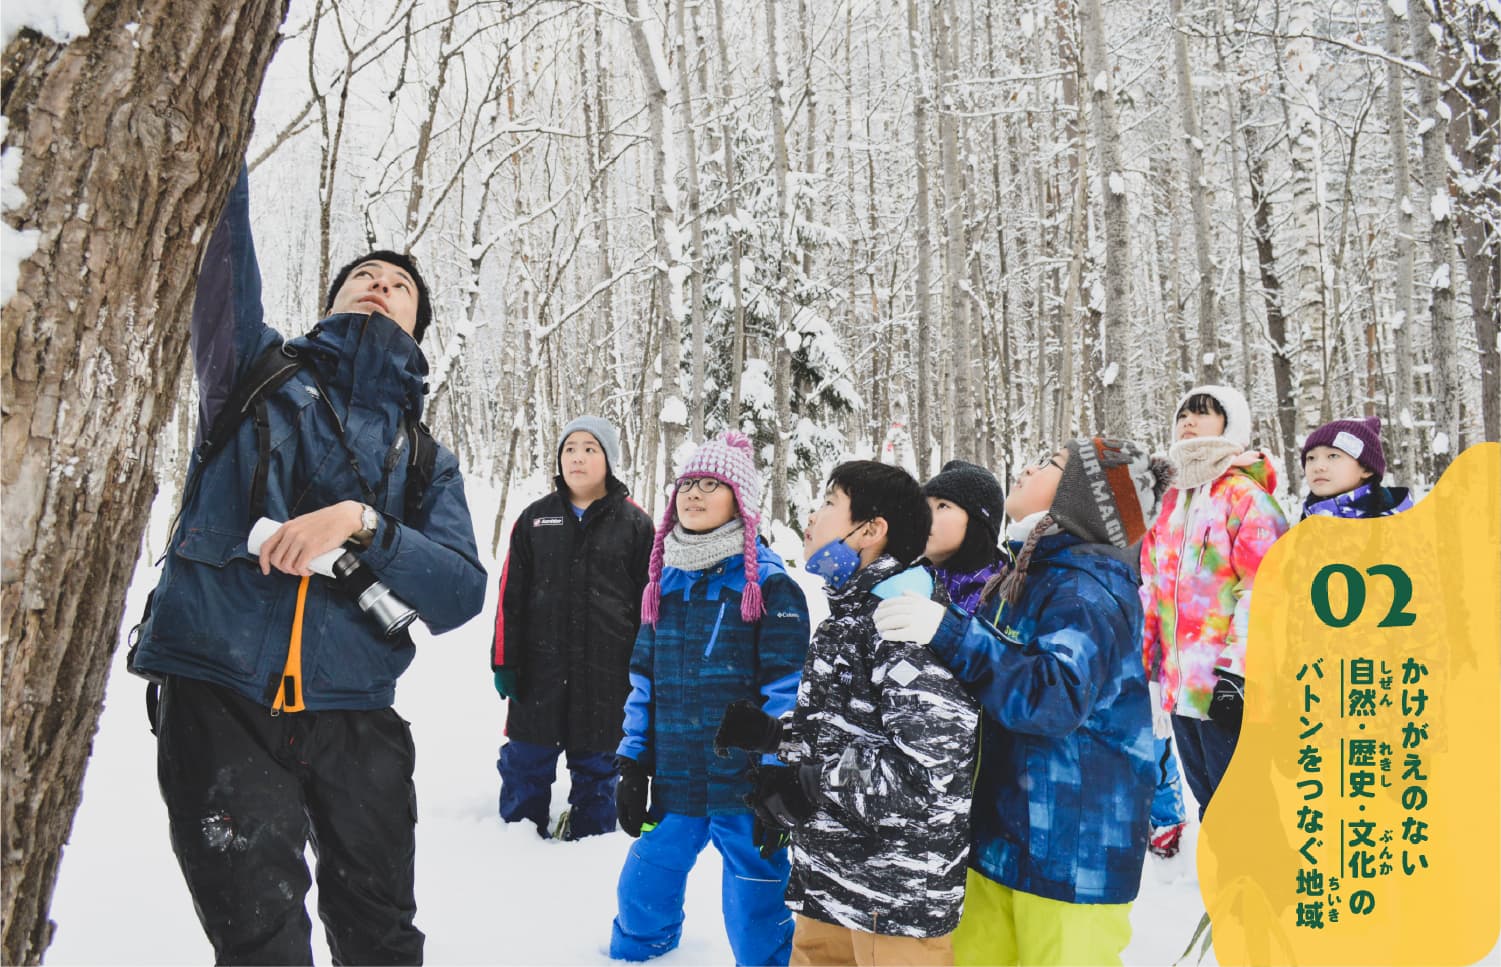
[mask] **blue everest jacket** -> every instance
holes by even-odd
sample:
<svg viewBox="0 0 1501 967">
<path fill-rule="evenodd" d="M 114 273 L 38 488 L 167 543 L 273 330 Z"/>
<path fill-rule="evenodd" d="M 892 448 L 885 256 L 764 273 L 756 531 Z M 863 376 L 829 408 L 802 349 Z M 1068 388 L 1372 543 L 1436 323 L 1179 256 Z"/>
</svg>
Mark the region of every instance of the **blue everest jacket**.
<svg viewBox="0 0 1501 967">
<path fill-rule="evenodd" d="M 1041 539 L 1034 552 L 1021 599 L 1014 609 L 1001 609 L 995 624 L 951 606 L 930 646 L 982 705 L 985 713 L 972 823 L 974 842 L 970 864 L 989 879 L 1023 892 L 1071 903 L 1126 903 L 1136 898 L 1148 840 L 1149 811 L 1157 778 L 1148 694 L 1140 652 L 1143 618 L 1135 570 L 1106 548 L 1062 533 Z"/>
<path fill-rule="evenodd" d="M 407 465 L 402 426 L 420 418 L 428 364 L 416 341 L 383 315 L 339 314 L 320 321 L 306 336 L 290 341 L 311 363 L 266 397 L 269 447 L 264 514 L 282 521 L 349 499 L 369 501 L 382 516 L 373 541 L 358 557 L 436 633 L 454 629 L 480 612 L 484 602 L 486 572 L 479 559 L 457 458 L 439 446 L 434 473 L 414 520 L 403 520 Z M 255 509 L 249 506 L 251 481 L 260 453 L 255 419 L 247 416 L 230 442 L 199 467 L 201 478 L 182 509 L 132 667 L 143 675 L 178 675 L 226 686 L 257 702 L 271 706 L 286 661 L 299 579 L 276 571 L 265 577 L 245 545 Z M 192 345 L 200 393 L 200 441 L 236 382 L 262 352 L 283 340 L 262 318 L 260 279 L 249 223 L 248 182 L 243 170 L 208 247 L 199 277 L 193 313 Z M 331 579 L 314 575 L 309 584 L 303 624 L 302 698 L 309 711 L 380 709 L 393 704 L 395 682 L 415 655 L 406 631 L 390 640 Z"/>
<path fill-rule="evenodd" d="M 759 578 L 766 610 L 760 622 L 746 625 L 739 612 L 745 582 L 743 555 L 736 554 L 701 572 L 663 568 L 658 626 L 641 625 L 629 666 L 632 689 L 625 706 L 624 735 L 617 754 L 639 761 L 653 774 L 651 814 L 656 817 L 669 813 L 697 816 L 749 811 L 741 799 L 752 790 L 749 756 L 739 751 L 720 759 L 713 750 L 713 739 L 728 704 L 743 699 L 758 701 L 767 713 L 777 718 L 793 709 L 810 636 L 810 622 L 805 597 L 773 551 L 758 545 Z"/>
</svg>

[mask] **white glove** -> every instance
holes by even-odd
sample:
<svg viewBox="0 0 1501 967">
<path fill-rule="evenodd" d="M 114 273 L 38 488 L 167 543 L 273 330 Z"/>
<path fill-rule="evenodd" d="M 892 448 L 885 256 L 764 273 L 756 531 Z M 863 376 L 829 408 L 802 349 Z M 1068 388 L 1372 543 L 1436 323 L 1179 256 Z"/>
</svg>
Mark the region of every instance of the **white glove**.
<svg viewBox="0 0 1501 967">
<path fill-rule="evenodd" d="M 874 620 L 877 631 L 887 640 L 910 642 L 925 645 L 931 642 L 939 627 L 947 610 L 945 606 L 908 590 L 898 597 L 883 601 L 874 611 Z"/>
<path fill-rule="evenodd" d="M 1164 739 L 1172 737 L 1173 730 L 1170 712 L 1164 708 L 1163 703 L 1162 689 L 1160 683 L 1153 681 L 1148 684 L 1152 716 L 1153 732 L 1155 738 Z"/>
</svg>

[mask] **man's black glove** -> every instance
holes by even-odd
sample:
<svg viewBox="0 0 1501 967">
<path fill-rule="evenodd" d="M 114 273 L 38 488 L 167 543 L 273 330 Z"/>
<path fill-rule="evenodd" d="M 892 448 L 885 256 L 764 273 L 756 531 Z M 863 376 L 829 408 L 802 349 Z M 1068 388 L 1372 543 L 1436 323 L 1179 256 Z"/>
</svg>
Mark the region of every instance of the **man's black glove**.
<svg viewBox="0 0 1501 967">
<path fill-rule="evenodd" d="M 727 757 L 731 748 L 767 753 L 776 751 L 781 742 L 782 727 L 780 721 L 766 713 L 754 701 L 742 699 L 727 706 L 714 740 L 714 750 L 719 757 Z"/>
<path fill-rule="evenodd" d="M 643 823 L 647 820 L 647 810 L 649 787 L 649 773 L 638 761 L 624 756 L 617 756 L 615 764 L 619 777 L 615 793 L 618 820 L 623 830 L 633 838 L 639 837 Z"/>
<path fill-rule="evenodd" d="M 1244 707 L 1244 679 L 1239 675 L 1223 670 L 1216 670 L 1217 680 L 1212 693 L 1208 714 L 1211 721 L 1227 731 L 1238 734 L 1242 723 Z"/>
</svg>

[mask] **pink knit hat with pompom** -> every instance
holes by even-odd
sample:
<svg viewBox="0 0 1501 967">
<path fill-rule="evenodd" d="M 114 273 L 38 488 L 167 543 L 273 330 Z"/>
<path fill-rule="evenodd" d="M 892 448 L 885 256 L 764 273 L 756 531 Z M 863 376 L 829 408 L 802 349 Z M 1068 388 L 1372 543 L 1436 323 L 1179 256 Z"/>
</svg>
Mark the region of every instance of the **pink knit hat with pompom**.
<svg viewBox="0 0 1501 967">
<path fill-rule="evenodd" d="M 746 583 L 741 602 L 741 616 L 748 624 L 758 621 L 764 614 L 763 594 L 760 588 L 756 541 L 760 520 L 759 503 L 761 492 L 760 478 L 755 466 L 752 443 L 742 433 L 730 431 L 717 438 L 704 442 L 687 462 L 677 478 L 677 482 L 690 478 L 713 478 L 730 487 L 734 495 L 739 515 L 744 525 L 744 566 Z M 642 594 L 642 621 L 655 627 L 659 616 L 663 551 L 666 536 L 678 522 L 675 495 L 667 499 L 667 506 L 656 532 L 649 567 L 649 582 Z"/>
</svg>

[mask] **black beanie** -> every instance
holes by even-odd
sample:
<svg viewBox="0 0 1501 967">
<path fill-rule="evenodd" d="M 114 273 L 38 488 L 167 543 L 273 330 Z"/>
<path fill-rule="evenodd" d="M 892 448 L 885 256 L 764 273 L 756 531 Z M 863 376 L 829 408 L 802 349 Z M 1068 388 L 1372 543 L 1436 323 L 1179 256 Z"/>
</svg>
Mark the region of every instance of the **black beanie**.
<svg viewBox="0 0 1501 967">
<path fill-rule="evenodd" d="M 420 343 L 431 320 L 432 310 L 427 287 L 413 257 L 388 250 L 374 250 L 348 263 L 334 276 L 327 295 L 324 312 L 328 312 L 332 307 L 338 292 L 352 271 L 358 266 L 370 261 L 381 261 L 398 267 L 411 276 L 417 287 L 417 311 L 413 338 Z"/>
<path fill-rule="evenodd" d="M 991 546 L 995 545 L 999 535 L 1003 515 L 1004 495 L 1000 482 L 992 472 L 980 466 L 961 460 L 952 460 L 944 465 L 941 472 L 923 486 L 923 496 L 950 501 L 966 511 L 972 524 L 977 524 L 986 529 Z"/>
</svg>

